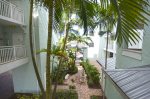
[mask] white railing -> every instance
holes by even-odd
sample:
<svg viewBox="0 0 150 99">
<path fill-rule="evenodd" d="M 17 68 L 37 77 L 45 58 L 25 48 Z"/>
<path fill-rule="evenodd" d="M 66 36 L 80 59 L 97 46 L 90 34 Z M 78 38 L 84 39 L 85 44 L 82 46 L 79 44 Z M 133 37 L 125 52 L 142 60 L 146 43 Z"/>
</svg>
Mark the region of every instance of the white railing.
<svg viewBox="0 0 150 99">
<path fill-rule="evenodd" d="M 18 23 L 24 24 L 24 14 L 23 10 L 18 7 L 15 5 L 9 2 L 2 0 L 0 0 L 0 15 L 5 17 L 10 18 L 14 20 L 20 22 Z"/>
<path fill-rule="evenodd" d="M 26 55 L 26 50 L 24 46 L 0 46 L 0 64 L 2 64 L 17 60 L 23 58 L 24 58 L 28 55 Z"/>
</svg>

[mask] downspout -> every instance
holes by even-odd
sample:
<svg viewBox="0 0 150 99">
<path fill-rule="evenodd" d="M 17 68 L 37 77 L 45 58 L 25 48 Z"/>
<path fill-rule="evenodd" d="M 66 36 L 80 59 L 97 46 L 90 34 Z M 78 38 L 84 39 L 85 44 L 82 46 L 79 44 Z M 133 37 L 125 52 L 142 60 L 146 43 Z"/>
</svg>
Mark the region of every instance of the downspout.
<svg viewBox="0 0 150 99">
<path fill-rule="evenodd" d="M 107 67 L 107 63 L 108 51 L 107 53 L 108 49 L 108 38 L 109 34 L 107 30 L 107 36 L 106 47 L 106 51 L 105 62 L 105 66 L 104 68 L 106 71 Z M 103 76 L 102 80 L 103 78 L 102 84 L 104 82 L 103 95 L 103 99 L 105 99 L 105 93 L 106 83 L 106 79 L 104 78 L 107 78 L 103 75 Z M 103 74 L 103 70 L 102 73 Z"/>
</svg>

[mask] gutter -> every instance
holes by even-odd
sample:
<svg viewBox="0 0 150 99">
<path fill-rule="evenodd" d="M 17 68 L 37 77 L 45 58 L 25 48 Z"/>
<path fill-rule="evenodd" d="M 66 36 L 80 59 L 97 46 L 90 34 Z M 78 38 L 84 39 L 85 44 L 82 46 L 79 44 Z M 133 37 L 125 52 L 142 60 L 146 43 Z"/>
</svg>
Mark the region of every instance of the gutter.
<svg viewBox="0 0 150 99">
<path fill-rule="evenodd" d="M 122 96 L 123 94 L 123 97 L 126 97 L 123 99 L 130 99 L 127 95 L 117 84 L 110 76 L 111 75 L 108 75 L 106 71 L 103 69 L 102 68 L 102 72 L 106 75 L 105 78 L 105 82 L 106 80 L 106 76 L 110 79 L 115 87 L 119 92 Z"/>
</svg>

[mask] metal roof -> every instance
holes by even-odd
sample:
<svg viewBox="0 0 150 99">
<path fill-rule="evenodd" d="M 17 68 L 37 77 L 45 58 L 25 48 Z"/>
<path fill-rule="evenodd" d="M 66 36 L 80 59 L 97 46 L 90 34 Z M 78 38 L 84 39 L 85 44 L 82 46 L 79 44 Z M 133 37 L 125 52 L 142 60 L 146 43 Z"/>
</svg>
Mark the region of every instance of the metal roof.
<svg viewBox="0 0 150 99">
<path fill-rule="evenodd" d="M 118 86 L 129 98 L 130 99 L 150 99 L 150 67 L 148 68 L 144 68 L 122 69 L 110 70 L 106 70 L 106 72 Z"/>
<path fill-rule="evenodd" d="M 115 57 L 113 58 L 108 58 L 107 61 L 107 69 L 115 69 L 116 58 Z M 101 58 L 100 60 L 97 60 L 99 64 L 101 64 L 104 68 L 105 66 L 105 58 Z"/>
</svg>

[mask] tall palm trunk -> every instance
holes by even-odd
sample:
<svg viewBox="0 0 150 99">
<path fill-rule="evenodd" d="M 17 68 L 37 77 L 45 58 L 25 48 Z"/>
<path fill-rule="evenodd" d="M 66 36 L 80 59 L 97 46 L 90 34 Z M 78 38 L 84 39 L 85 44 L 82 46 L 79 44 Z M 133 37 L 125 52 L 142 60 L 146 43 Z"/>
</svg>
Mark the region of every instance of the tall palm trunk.
<svg viewBox="0 0 150 99">
<path fill-rule="evenodd" d="M 51 97 L 51 86 L 52 88 L 51 83 L 51 67 L 50 63 L 51 65 L 50 57 L 51 59 L 51 54 L 52 40 L 52 31 L 53 17 L 53 0 L 50 0 L 49 3 L 48 13 L 49 12 L 48 20 L 49 18 L 48 23 L 48 36 L 47 45 L 47 49 L 46 64 L 46 99 L 50 99 Z"/>
<path fill-rule="evenodd" d="M 37 66 L 34 54 L 33 46 L 33 42 L 31 41 L 33 41 L 32 37 L 33 39 L 32 34 L 33 36 L 32 31 L 32 20 L 33 6 L 33 0 L 30 0 L 30 12 L 29 25 L 29 32 L 30 46 L 31 56 L 34 69 L 38 83 L 43 96 L 43 99 L 44 99 L 45 93 L 41 78 L 40 79 L 40 75 L 38 70 L 38 66 Z"/>
<path fill-rule="evenodd" d="M 54 97 L 51 99 L 55 99 L 57 86 L 58 84 L 59 73 L 60 73 L 62 63 L 63 59 L 61 58 L 58 65 L 58 70 L 56 74 L 56 78 L 54 88 L 52 97 Z M 63 45 L 62 50 L 63 53 L 65 50 L 68 37 L 69 31 L 70 23 L 67 23 L 66 26 L 66 33 Z"/>
</svg>

